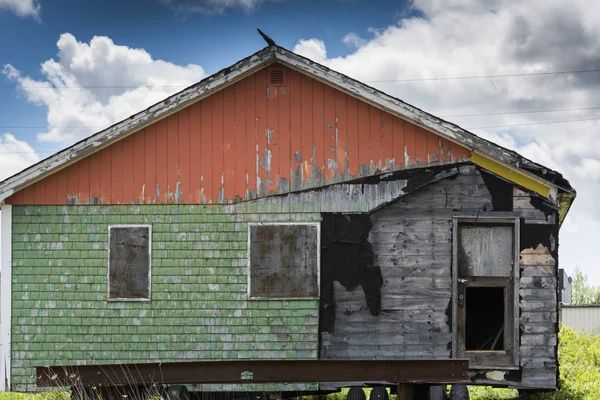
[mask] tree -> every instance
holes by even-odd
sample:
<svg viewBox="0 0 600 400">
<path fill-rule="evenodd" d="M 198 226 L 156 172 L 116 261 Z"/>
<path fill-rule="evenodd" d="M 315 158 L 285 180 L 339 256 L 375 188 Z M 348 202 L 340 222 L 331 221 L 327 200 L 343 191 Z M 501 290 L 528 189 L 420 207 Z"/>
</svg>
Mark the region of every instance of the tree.
<svg viewBox="0 0 600 400">
<path fill-rule="evenodd" d="M 587 274 L 585 274 L 576 266 L 572 283 L 572 304 L 576 305 L 587 304 L 600 304 L 600 286 L 596 286 L 589 284 Z"/>
</svg>

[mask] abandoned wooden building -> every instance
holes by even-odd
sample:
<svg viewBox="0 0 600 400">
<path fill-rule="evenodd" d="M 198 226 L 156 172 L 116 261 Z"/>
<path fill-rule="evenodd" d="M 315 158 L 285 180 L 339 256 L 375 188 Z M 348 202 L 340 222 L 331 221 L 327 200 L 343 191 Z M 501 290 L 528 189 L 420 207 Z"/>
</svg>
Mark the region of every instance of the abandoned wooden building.
<svg viewBox="0 0 600 400">
<path fill-rule="evenodd" d="M 555 389 L 558 383 L 557 338 L 558 231 L 576 194 L 562 175 L 408 104 L 277 46 L 271 46 L 1 182 L 0 384 L 4 390 L 36 391 L 41 378 L 35 367 L 159 363 L 166 368 L 170 362 L 221 360 L 433 360 L 468 359 L 468 374 L 461 382 L 526 389 Z M 251 372 L 246 383 L 205 383 L 195 386 L 199 391 L 301 391 L 334 390 L 345 384 L 332 382 L 252 383 Z"/>
</svg>

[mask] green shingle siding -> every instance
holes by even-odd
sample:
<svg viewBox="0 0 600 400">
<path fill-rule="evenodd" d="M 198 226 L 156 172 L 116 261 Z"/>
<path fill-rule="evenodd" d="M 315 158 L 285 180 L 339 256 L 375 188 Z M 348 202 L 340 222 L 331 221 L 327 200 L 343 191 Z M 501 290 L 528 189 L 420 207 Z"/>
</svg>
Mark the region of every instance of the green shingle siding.
<svg viewBox="0 0 600 400">
<path fill-rule="evenodd" d="M 247 222 L 308 222 L 320 219 L 320 215 L 305 207 L 297 213 L 278 214 L 270 205 L 260 208 L 240 207 L 240 213 L 225 213 L 233 206 L 138 205 L 116 206 L 13 206 L 12 373 L 12 390 L 33 390 L 35 381 L 33 366 L 43 365 L 94 364 L 106 363 L 227 359 L 316 358 L 318 349 L 318 300 L 263 301 L 247 300 Z M 152 224 L 152 302 L 107 302 L 108 228 L 109 224 Z M 269 390 L 290 390 L 317 389 L 314 385 L 268 385 Z M 244 390 L 264 390 L 263 385 L 245 385 Z M 252 210 L 255 214 L 243 213 Z"/>
</svg>

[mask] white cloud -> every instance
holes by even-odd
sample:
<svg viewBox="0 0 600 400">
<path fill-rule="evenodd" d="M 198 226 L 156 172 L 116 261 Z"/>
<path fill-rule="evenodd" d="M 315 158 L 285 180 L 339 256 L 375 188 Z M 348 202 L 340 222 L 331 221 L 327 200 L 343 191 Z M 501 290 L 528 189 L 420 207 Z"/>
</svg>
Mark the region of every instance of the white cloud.
<svg viewBox="0 0 600 400">
<path fill-rule="evenodd" d="M 0 0 L 0 9 L 4 9 L 14 13 L 20 17 L 32 17 L 35 19 L 39 19 L 41 7 L 38 0 Z"/>
<path fill-rule="evenodd" d="M 6 77 L 16 82 L 19 89 L 30 102 L 46 107 L 49 130 L 38 134 L 38 140 L 42 142 L 61 142 L 67 144 L 87 136 L 127 117 L 198 81 L 205 76 L 204 70 L 198 65 L 179 66 L 162 60 L 154 60 L 145 50 L 116 45 L 109 37 L 97 36 L 88 43 L 78 42 L 73 35 L 65 33 L 58 39 L 58 60 L 51 59 L 44 62 L 41 67 L 41 72 L 45 79 L 40 82 L 23 75 L 10 64 L 4 65 L 3 72 Z"/>
<path fill-rule="evenodd" d="M 308 40 L 301 40 L 294 46 L 293 52 L 304 56 L 316 62 L 321 63 L 325 63 L 329 60 L 327 58 L 326 45 L 322 40 L 313 38 Z"/>
<path fill-rule="evenodd" d="M 0 181 L 16 173 L 38 161 L 40 158 L 33 148 L 25 141 L 18 140 L 10 133 L 5 133 L 0 136 Z"/>
<path fill-rule="evenodd" d="M 354 33 L 347 33 L 349 34 L 345 35 L 342 41 L 345 45 L 351 48 L 359 48 L 363 46 L 367 43 L 367 41 L 358 35 Z"/>
<path fill-rule="evenodd" d="M 188 14 L 192 13 L 207 14 L 220 14 L 225 12 L 230 9 L 242 9 L 247 12 L 253 11 L 259 4 L 270 1 L 272 2 L 280 0 L 160 0 L 161 3 L 179 14 Z"/>
<path fill-rule="evenodd" d="M 377 82 L 373 81 L 466 76 L 481 76 L 536 72 L 600 69 L 600 7 L 590 7 L 587 0 L 532 0 L 525 2 L 506 0 L 414 0 L 413 5 L 423 16 L 404 18 L 388 28 L 371 30 L 374 36 L 360 43 L 352 53 L 344 57 L 328 58 L 325 44 L 317 38 L 300 41 L 293 50 L 348 75 L 371 84 L 414 105 L 440 116 L 447 115 L 595 107 L 600 107 L 600 73 L 585 73 L 503 78 L 399 82 Z M 563 173 L 578 191 L 578 196 L 561 233 L 561 266 L 571 271 L 578 265 L 593 279 L 600 282 L 600 274 L 594 249 L 600 241 L 600 208 L 596 206 L 600 193 L 600 121 L 592 121 L 473 130 L 478 134 L 519 152 L 525 156 Z M 600 118 L 600 110 L 577 111 L 446 118 L 466 128 L 515 124 L 525 124 L 554 120 Z M 347 44 L 357 43 L 352 33 L 343 40 Z"/>
</svg>

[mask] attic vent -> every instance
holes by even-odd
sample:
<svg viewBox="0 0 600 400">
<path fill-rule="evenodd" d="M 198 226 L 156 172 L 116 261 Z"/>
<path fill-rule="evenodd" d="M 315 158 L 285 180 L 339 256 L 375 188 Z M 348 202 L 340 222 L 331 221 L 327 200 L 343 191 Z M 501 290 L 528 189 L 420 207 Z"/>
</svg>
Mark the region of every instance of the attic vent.
<svg viewBox="0 0 600 400">
<path fill-rule="evenodd" d="M 269 70 L 269 84 L 273 86 L 285 86 L 286 84 L 286 77 L 285 70 L 281 68 L 274 68 Z"/>
</svg>

